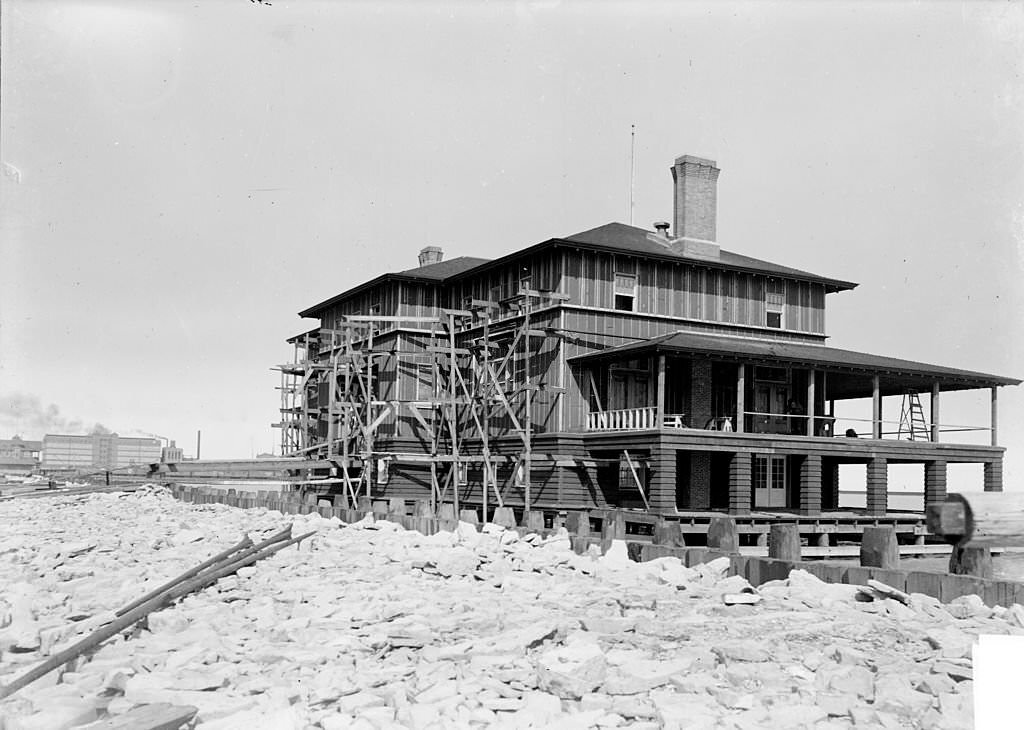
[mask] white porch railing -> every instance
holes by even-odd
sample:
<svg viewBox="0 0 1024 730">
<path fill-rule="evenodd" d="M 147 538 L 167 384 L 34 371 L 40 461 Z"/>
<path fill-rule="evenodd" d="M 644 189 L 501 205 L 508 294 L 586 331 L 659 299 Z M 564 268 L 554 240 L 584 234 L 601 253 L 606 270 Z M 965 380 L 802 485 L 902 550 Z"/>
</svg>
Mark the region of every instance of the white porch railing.
<svg viewBox="0 0 1024 730">
<path fill-rule="evenodd" d="M 651 429 L 657 427 L 657 407 L 645 407 L 616 410 L 589 413 L 587 419 L 587 430 L 630 430 Z"/>
</svg>

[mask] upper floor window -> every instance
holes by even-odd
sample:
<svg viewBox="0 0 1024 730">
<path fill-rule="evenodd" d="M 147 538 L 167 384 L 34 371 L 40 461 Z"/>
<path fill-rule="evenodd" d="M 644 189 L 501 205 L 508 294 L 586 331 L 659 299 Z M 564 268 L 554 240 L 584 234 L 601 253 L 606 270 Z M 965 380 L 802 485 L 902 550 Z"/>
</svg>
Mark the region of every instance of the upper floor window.
<svg viewBox="0 0 1024 730">
<path fill-rule="evenodd" d="M 619 273 L 616 273 L 614 279 L 614 309 L 624 311 L 635 311 L 635 304 L 637 279 L 635 275 Z"/>
<path fill-rule="evenodd" d="M 430 401 L 434 396 L 434 390 L 433 367 L 431 363 L 415 363 L 414 375 L 416 387 L 415 396 L 415 401 Z"/>
<path fill-rule="evenodd" d="M 773 328 L 784 328 L 785 282 L 780 280 L 768 279 L 765 291 L 765 326 Z"/>
</svg>

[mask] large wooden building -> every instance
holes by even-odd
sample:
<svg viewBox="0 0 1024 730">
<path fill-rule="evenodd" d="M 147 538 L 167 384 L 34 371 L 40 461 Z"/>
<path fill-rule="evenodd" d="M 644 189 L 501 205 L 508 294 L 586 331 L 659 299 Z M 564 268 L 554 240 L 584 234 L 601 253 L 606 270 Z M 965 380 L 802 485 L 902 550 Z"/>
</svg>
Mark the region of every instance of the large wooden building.
<svg viewBox="0 0 1024 730">
<path fill-rule="evenodd" d="M 664 515 L 720 511 L 742 516 L 754 509 L 813 515 L 837 509 L 839 464 L 866 464 L 867 514 L 886 514 L 888 464 L 923 463 L 926 502 L 944 499 L 947 463 L 983 463 L 985 490 L 1001 490 L 1003 450 L 996 442 L 996 389 L 1020 380 L 839 349 L 826 345 L 826 301 L 856 284 L 722 250 L 716 242 L 717 166 L 712 160 L 683 155 L 673 164 L 674 224 L 656 223 L 653 231 L 613 222 L 572 236 L 545 240 L 494 260 L 464 257 L 445 261 L 435 246 L 421 250 L 418 268 L 380 276 L 300 312 L 318 325 L 291 340 L 297 357 L 282 369 L 282 443 L 285 453 L 315 455 L 336 464 L 328 483 L 349 496 L 424 498 L 466 506 L 568 509 L 639 507 Z M 956 443 L 940 425 L 940 393 L 966 389 L 990 389 L 992 407 L 991 440 L 985 445 Z M 869 399 L 873 412 L 858 429 L 836 429 L 835 401 Z M 900 420 L 882 412 L 883 396 L 901 396 Z"/>
</svg>

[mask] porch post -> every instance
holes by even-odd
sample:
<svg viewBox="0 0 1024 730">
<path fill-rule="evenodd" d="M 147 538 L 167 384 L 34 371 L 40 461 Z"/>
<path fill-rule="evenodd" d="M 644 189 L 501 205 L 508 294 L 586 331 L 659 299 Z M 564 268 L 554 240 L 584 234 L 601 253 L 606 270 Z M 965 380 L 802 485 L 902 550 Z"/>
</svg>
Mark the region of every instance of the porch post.
<svg viewBox="0 0 1024 730">
<path fill-rule="evenodd" d="M 883 458 L 873 458 L 868 460 L 866 472 L 866 510 L 869 515 L 884 515 L 887 510 L 887 461 Z"/>
<path fill-rule="evenodd" d="M 822 466 L 821 457 L 817 455 L 807 455 L 802 458 L 799 469 L 799 511 L 801 515 L 815 516 L 821 514 L 822 494 L 823 489 L 822 476 Z"/>
<path fill-rule="evenodd" d="M 931 428 L 930 439 L 933 443 L 940 441 L 940 432 L 939 428 L 940 420 L 940 384 L 936 381 L 932 386 L 930 405 L 931 414 Z"/>
<path fill-rule="evenodd" d="M 659 354 L 657 360 L 656 384 L 657 398 L 655 427 L 660 429 L 664 426 L 665 404 L 665 393 L 666 389 L 665 374 L 666 356 L 663 354 Z"/>
<path fill-rule="evenodd" d="M 734 430 L 738 433 L 745 433 L 745 363 L 739 362 L 737 368 L 737 391 L 736 400 L 737 422 Z"/>
<path fill-rule="evenodd" d="M 985 462 L 983 467 L 984 469 L 984 491 L 989 492 L 1003 492 L 1002 463 L 1002 459 L 999 460 L 990 462 Z"/>
<path fill-rule="evenodd" d="M 815 436 L 815 400 L 816 372 L 813 368 L 808 371 L 807 394 L 807 436 Z"/>
<path fill-rule="evenodd" d="M 997 387 L 991 387 L 991 432 L 991 446 L 998 446 L 997 431 Z"/>
<path fill-rule="evenodd" d="M 947 482 L 947 466 L 946 461 L 925 461 L 924 470 L 924 504 L 926 509 L 933 504 L 939 504 L 945 501 Z"/>
<path fill-rule="evenodd" d="M 872 375 L 872 401 L 873 405 L 872 412 L 872 438 L 877 439 L 882 439 L 882 406 L 880 390 L 880 380 L 878 375 Z"/>
<path fill-rule="evenodd" d="M 752 475 L 752 455 L 748 453 L 734 453 L 729 464 L 729 513 L 734 515 L 749 514 L 751 509 Z"/>
<path fill-rule="evenodd" d="M 677 482 L 676 463 L 676 449 L 668 448 L 660 439 L 657 447 L 652 449 L 649 461 L 650 471 L 648 500 L 650 505 L 650 511 L 657 513 L 674 513 L 676 509 L 676 486 Z"/>
</svg>

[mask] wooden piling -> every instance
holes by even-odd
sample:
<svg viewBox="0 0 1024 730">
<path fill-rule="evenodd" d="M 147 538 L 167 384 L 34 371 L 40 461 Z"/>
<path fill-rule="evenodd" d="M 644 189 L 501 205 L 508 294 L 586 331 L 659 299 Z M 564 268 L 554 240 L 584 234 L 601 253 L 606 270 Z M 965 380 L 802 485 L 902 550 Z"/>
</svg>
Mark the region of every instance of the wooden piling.
<svg viewBox="0 0 1024 730">
<path fill-rule="evenodd" d="M 575 511 L 573 512 L 568 512 L 566 516 L 565 527 L 570 534 L 581 538 L 586 538 L 590 537 L 590 524 L 589 513 L 585 511 Z"/>
<path fill-rule="evenodd" d="M 801 544 L 798 524 L 771 524 L 769 535 L 768 546 L 769 558 L 795 562 L 801 560 Z"/>
<path fill-rule="evenodd" d="M 897 569 L 899 565 L 899 550 L 895 529 L 891 527 L 864 527 L 860 553 L 860 566 L 888 569 Z"/>
<path fill-rule="evenodd" d="M 711 519 L 707 535 L 708 548 L 733 553 L 738 551 L 739 546 L 738 533 L 735 520 L 730 517 L 716 517 Z"/>
<path fill-rule="evenodd" d="M 993 577 L 993 566 L 991 550 L 988 546 L 976 546 L 968 545 L 964 547 L 954 547 L 950 555 L 949 568 L 949 573 L 956 575 L 966 575 L 989 579 Z"/>
<path fill-rule="evenodd" d="M 674 520 L 669 520 L 661 519 L 654 525 L 653 540 L 653 544 L 668 547 L 686 547 L 685 538 L 679 522 Z"/>
</svg>

